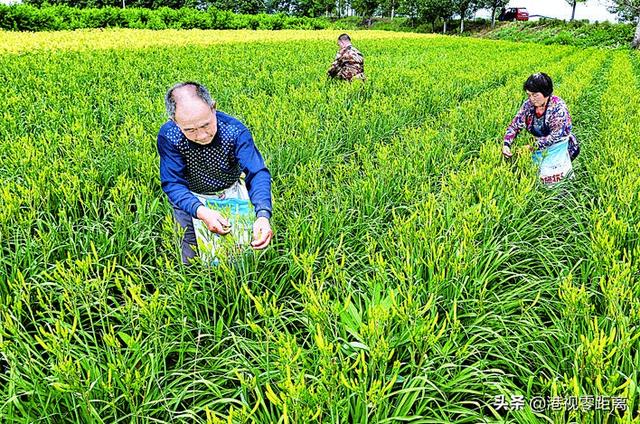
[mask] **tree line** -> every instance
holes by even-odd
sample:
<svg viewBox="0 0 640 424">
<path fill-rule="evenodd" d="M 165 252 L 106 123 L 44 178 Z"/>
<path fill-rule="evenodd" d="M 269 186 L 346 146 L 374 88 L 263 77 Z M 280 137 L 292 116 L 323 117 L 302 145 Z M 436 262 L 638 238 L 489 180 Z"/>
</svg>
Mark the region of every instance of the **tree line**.
<svg viewBox="0 0 640 424">
<path fill-rule="evenodd" d="M 130 7 L 156 9 L 162 7 L 168 7 L 176 9 L 186 7 L 201 9 L 212 7 L 221 10 L 244 14 L 273 13 L 282 13 L 295 16 L 314 17 L 326 16 L 337 17 L 356 15 L 368 19 L 375 17 L 389 17 L 402 16 L 411 18 L 420 23 L 432 23 L 449 20 L 456 16 L 465 19 L 472 17 L 479 9 L 486 8 L 491 9 L 495 12 L 507 4 L 509 0 L 23 0 L 23 3 L 36 6 L 51 5 L 64 5 L 83 8 L 120 7 Z"/>
<path fill-rule="evenodd" d="M 185 8 L 207 9 L 212 7 L 219 10 L 243 14 L 253 14 L 264 13 L 268 14 L 281 13 L 293 16 L 306 17 L 341 17 L 353 15 L 361 16 L 364 22 L 370 23 L 373 17 L 388 17 L 392 19 L 397 16 L 408 17 L 414 24 L 431 24 L 435 32 L 438 23 L 446 33 L 446 26 L 454 17 L 460 20 L 460 32 L 464 31 L 465 20 L 473 17 L 478 10 L 487 8 L 491 13 L 492 28 L 495 24 L 495 20 L 502 9 L 508 5 L 509 0 L 23 0 L 23 3 L 36 6 L 51 5 L 64 5 L 83 8 L 120 7 L 129 7 L 155 9 L 166 7 L 174 9 Z M 640 47 L 640 0 L 607 0 L 610 11 L 618 15 L 621 20 L 638 24 L 634 40 L 634 47 Z M 579 4 L 587 0 L 565 0 L 572 8 L 571 21 L 575 16 L 575 11 Z"/>
</svg>

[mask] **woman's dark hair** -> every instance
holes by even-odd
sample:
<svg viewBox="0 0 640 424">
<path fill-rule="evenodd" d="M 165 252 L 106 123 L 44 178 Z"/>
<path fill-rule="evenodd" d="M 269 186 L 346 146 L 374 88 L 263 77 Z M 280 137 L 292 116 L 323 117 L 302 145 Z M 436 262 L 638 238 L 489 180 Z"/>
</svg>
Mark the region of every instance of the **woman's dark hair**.
<svg viewBox="0 0 640 424">
<path fill-rule="evenodd" d="M 538 92 L 543 94 L 543 96 L 548 97 L 552 94 L 553 90 L 553 83 L 551 79 L 547 74 L 543 73 L 537 73 L 530 76 L 526 81 L 523 86 L 524 90 L 529 91 L 533 93 Z"/>
</svg>

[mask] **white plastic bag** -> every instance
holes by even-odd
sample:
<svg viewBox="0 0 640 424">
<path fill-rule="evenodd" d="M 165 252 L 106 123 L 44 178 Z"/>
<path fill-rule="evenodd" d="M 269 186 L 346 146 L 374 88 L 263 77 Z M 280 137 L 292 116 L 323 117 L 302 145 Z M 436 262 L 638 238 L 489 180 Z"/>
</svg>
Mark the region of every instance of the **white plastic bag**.
<svg viewBox="0 0 640 424">
<path fill-rule="evenodd" d="M 571 159 L 568 150 L 568 138 L 543 150 L 538 150 L 533 153 L 533 161 L 539 168 L 539 177 L 542 183 L 548 186 L 551 186 L 567 178 L 573 178 L 573 169 Z"/>
</svg>

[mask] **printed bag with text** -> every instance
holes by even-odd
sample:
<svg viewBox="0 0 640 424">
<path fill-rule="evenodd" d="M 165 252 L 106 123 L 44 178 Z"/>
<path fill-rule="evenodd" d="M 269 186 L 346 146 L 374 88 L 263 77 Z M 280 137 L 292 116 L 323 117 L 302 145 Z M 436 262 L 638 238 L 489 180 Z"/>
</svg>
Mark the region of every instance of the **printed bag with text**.
<svg viewBox="0 0 640 424">
<path fill-rule="evenodd" d="M 568 139 L 555 144 L 543 150 L 538 150 L 533 153 L 533 161 L 539 168 L 539 177 L 541 182 L 547 186 L 551 186 L 567 178 L 573 178 L 573 169 L 572 164 L 568 150 Z"/>
<path fill-rule="evenodd" d="M 193 222 L 197 240 L 199 256 L 205 264 L 216 265 L 223 259 L 232 257 L 249 248 L 252 237 L 253 222 L 255 217 L 253 207 L 250 202 L 246 188 L 243 183 L 239 182 L 217 195 L 196 195 L 207 207 L 222 214 L 229 222 L 231 229 L 229 234 L 221 236 L 210 231 L 201 220 L 194 218 Z"/>
</svg>

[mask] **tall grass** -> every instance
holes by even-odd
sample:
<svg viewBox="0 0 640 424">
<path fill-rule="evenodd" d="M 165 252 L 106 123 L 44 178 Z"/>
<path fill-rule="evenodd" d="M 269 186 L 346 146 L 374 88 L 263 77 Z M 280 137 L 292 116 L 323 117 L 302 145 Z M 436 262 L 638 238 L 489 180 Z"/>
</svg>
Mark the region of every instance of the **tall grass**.
<svg viewBox="0 0 640 424">
<path fill-rule="evenodd" d="M 41 48 L 31 51 L 5 44 L 0 60 L 2 115 L 0 137 L 0 415 L 8 422 L 479 422 L 637 422 L 640 306 L 638 227 L 638 59 L 626 53 L 555 46 L 533 51 L 525 45 L 469 39 L 354 33 L 355 44 L 366 54 L 368 82 L 336 85 L 324 77 L 335 50 L 334 33 L 313 33 L 304 41 L 298 32 L 291 41 L 245 43 L 232 38 L 212 45 L 193 45 L 193 33 L 172 33 L 174 47 L 166 48 L 162 33 L 115 31 L 98 36 L 93 33 L 65 34 L 68 49 L 48 48 L 46 35 L 23 35 Z M 269 249 L 214 268 L 180 266 L 176 229 L 158 180 L 155 134 L 164 120 L 162 94 L 174 81 L 196 79 L 208 85 L 222 109 L 248 123 L 273 175 L 275 239 Z M 523 100 L 522 81 L 535 70 L 550 73 L 572 113 L 583 148 L 572 184 L 553 191 L 540 188 L 526 151 L 507 163 L 500 156 L 501 134 Z M 496 396 L 603 396 L 625 398 L 628 411 L 498 409 L 493 402 Z M 108 48 L 92 49 L 86 40 L 103 39 Z"/>
</svg>

